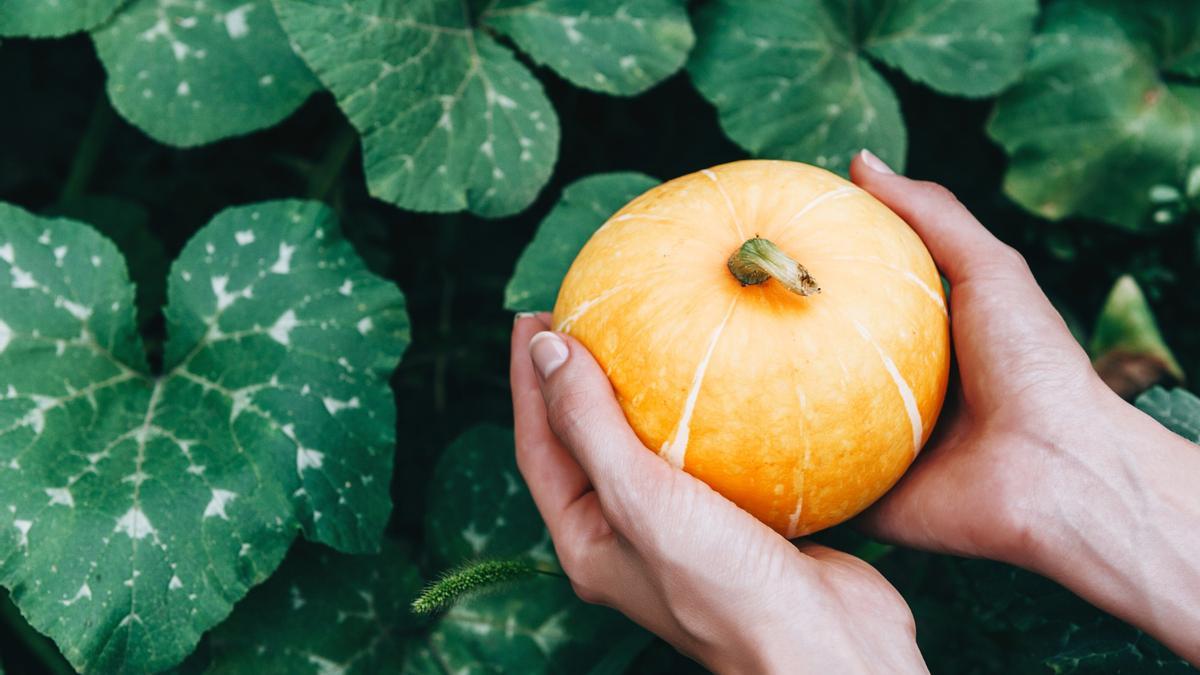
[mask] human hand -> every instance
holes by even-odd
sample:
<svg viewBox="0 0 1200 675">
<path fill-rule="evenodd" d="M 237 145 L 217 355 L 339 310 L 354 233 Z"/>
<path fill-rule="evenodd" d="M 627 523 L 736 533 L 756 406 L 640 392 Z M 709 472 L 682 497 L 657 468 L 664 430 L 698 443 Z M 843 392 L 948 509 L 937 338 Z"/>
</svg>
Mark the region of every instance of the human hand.
<svg viewBox="0 0 1200 675">
<path fill-rule="evenodd" d="M 1019 252 L 996 239 L 949 191 L 937 184 L 912 180 L 872 166 L 878 159 L 863 153 L 851 163 L 851 178 L 908 222 L 923 239 L 942 273 L 950 280 L 950 316 L 957 375 L 933 435 L 903 479 L 859 520 L 866 530 L 884 538 L 917 548 L 1024 563 L 1034 514 L 1042 512 L 1036 487 L 1047 470 L 1053 447 L 1078 445 L 1077 433 L 1090 425 L 1098 410 L 1109 404 L 1109 392 L 1092 368 L 1089 359 L 1040 288 Z"/>
<path fill-rule="evenodd" d="M 1019 255 L 994 237 L 945 188 L 895 175 L 875 157 L 862 153 L 851 165 L 852 180 L 902 216 L 921 236 L 950 285 L 950 316 L 958 379 L 932 438 L 899 483 L 859 519 L 865 530 L 885 539 L 924 549 L 997 559 L 1033 570 L 1058 581 L 1096 605 L 1146 630 L 1193 663 L 1200 664 L 1200 495 L 1200 450 L 1162 427 L 1108 390 Z"/>
<path fill-rule="evenodd" d="M 615 608 L 716 672 L 927 672 L 916 644 L 914 618 L 902 598 L 877 571 L 853 556 L 811 543 L 793 544 L 690 475 L 669 466 L 640 442 L 626 421 L 603 371 L 580 342 L 549 332 L 548 315 L 517 317 L 512 338 L 511 375 L 518 466 L 548 527 L 563 568 L 580 598 Z"/>
</svg>

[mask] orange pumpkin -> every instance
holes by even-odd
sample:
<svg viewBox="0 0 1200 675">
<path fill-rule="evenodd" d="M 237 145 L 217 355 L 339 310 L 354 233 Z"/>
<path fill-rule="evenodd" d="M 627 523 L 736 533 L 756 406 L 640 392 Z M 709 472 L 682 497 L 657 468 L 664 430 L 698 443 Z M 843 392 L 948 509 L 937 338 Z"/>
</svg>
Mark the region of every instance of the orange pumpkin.
<svg viewBox="0 0 1200 675">
<path fill-rule="evenodd" d="M 554 326 L 584 344 L 607 372 L 630 424 L 644 443 L 673 465 L 695 476 L 787 537 L 799 536 L 839 523 L 867 508 L 899 479 L 926 441 L 943 404 L 951 354 L 947 310 L 938 272 L 923 242 L 903 220 L 861 188 L 821 168 L 785 161 L 742 161 L 718 166 L 664 183 L 633 200 L 605 223 L 582 249 L 565 278 L 554 309 Z"/>
</svg>

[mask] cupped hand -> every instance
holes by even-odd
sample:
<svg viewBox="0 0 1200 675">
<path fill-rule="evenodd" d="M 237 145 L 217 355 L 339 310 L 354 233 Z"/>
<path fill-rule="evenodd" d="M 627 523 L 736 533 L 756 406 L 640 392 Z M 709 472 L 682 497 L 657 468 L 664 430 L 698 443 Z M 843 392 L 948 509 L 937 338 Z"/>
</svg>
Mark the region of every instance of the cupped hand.
<svg viewBox="0 0 1200 675">
<path fill-rule="evenodd" d="M 994 237 L 949 191 L 937 184 L 912 180 L 895 174 L 873 155 L 861 153 L 851 165 L 852 179 L 907 221 L 923 239 L 939 268 L 950 282 L 950 316 L 957 375 L 932 438 L 900 482 L 859 520 L 864 529 L 883 538 L 918 548 L 1029 564 L 1039 517 L 1047 513 L 1053 493 L 1070 491 L 1054 482 L 1071 474 L 1057 470 L 1079 444 L 1080 431 L 1090 429 L 1114 404 L 1114 397 L 1094 371 L 1087 356 L 1038 285 L 1021 255 Z"/>
<path fill-rule="evenodd" d="M 512 338 L 511 376 L 518 466 L 550 531 L 558 557 L 577 594 L 586 601 L 611 606 L 717 672 L 927 672 L 916 645 L 913 616 L 901 597 L 876 570 L 855 557 L 811 543 L 793 544 L 693 477 L 668 465 L 642 444 L 628 424 L 600 367 L 582 345 L 570 337 L 549 332 L 548 315 L 517 317 Z"/>
</svg>

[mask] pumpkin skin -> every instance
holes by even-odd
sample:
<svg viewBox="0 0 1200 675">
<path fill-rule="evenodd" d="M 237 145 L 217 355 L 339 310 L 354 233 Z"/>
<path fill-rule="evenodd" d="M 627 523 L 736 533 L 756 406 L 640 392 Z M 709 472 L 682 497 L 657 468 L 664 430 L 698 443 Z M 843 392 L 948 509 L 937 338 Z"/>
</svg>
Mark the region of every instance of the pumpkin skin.
<svg viewBox="0 0 1200 675">
<path fill-rule="evenodd" d="M 754 160 L 725 164 L 669 181 L 639 196 L 610 218 L 584 246 L 563 281 L 552 316 L 555 329 L 577 338 L 606 370 L 627 419 L 643 443 L 787 537 L 801 536 L 844 521 L 864 510 L 900 478 L 929 436 L 944 400 L 950 364 L 949 319 L 938 271 L 922 241 L 902 219 L 859 187 L 823 169 L 795 162 Z M 768 239 L 812 274 L 822 291 L 801 297 L 773 278 L 757 285 L 742 285 L 726 263 L 748 238 Z"/>
</svg>

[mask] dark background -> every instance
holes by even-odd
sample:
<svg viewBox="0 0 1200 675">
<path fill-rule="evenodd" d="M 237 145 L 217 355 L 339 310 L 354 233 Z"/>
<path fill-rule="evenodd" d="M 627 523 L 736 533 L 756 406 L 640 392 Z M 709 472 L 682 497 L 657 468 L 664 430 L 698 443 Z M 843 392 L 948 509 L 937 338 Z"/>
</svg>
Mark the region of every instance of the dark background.
<svg viewBox="0 0 1200 675">
<path fill-rule="evenodd" d="M 63 211 L 118 230 L 145 221 L 122 241 L 134 266 L 162 273 L 192 234 L 225 207 L 273 198 L 310 196 L 325 199 L 338 210 L 347 233 L 375 271 L 397 282 L 408 299 L 414 342 L 393 379 L 398 404 L 397 465 L 393 488 L 396 507 L 390 530 L 394 536 L 420 542 L 427 479 L 440 452 L 459 432 L 479 422 L 511 423 L 506 357 L 512 316 L 502 308 L 503 290 L 517 257 L 567 183 L 592 173 L 632 169 L 665 179 L 747 155 L 722 134 L 714 111 L 681 73 L 634 100 L 579 91 L 545 69 L 537 69 L 563 125 L 557 171 L 536 202 L 520 216 L 497 220 L 404 212 L 367 196 L 357 146 L 343 159 L 336 141 L 350 130 L 328 93 L 316 95 L 288 120 L 273 129 L 195 149 L 176 149 L 155 143 L 115 115 L 103 94 L 104 73 L 86 36 L 53 41 L 7 40 L 0 49 L 0 199 L 38 212 Z M 900 98 L 909 133 L 908 175 L 946 184 L 999 236 L 1022 251 L 1048 293 L 1076 331 L 1087 334 L 1116 276 L 1133 272 L 1151 300 L 1165 336 L 1187 372 L 1200 372 L 1200 334 L 1195 325 L 1200 298 L 1188 281 L 1196 278 L 1200 245 L 1192 219 L 1148 234 L 1133 234 L 1091 221 L 1049 223 L 1024 213 L 1000 193 L 1005 156 L 983 131 L 992 102 L 949 98 L 887 72 Z M 1051 584 L 992 565 L 893 549 L 866 541 L 844 526 L 821 537 L 871 558 L 902 591 L 917 615 L 922 649 L 934 672 L 1013 672 L 1056 646 L 1028 637 L 1047 613 L 1063 610 L 1079 625 L 1094 623 L 1153 654 L 1154 647 L 1121 624 L 1097 614 Z M 11 605 L 0 598 L 0 652 L 10 673 L 39 672 Z M 688 663 L 660 643 L 641 655 L 636 671 L 676 672 Z M 162 340 L 163 319 L 151 311 L 143 321 L 151 350 Z M 138 289 L 159 303 L 163 280 L 148 279 Z"/>
</svg>

